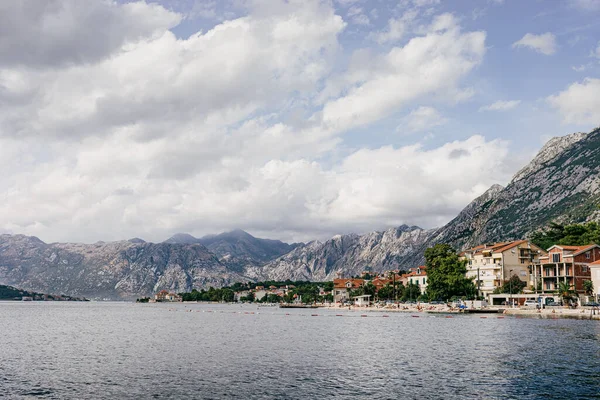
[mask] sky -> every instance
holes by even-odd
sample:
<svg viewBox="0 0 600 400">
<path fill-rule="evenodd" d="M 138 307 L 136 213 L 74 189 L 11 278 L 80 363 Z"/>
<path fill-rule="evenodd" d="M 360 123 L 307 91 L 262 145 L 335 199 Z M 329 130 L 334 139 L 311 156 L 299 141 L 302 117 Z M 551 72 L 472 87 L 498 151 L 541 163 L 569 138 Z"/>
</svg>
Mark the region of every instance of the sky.
<svg viewBox="0 0 600 400">
<path fill-rule="evenodd" d="M 430 228 L 442 226 L 493 184 L 506 185 L 551 137 L 592 130 L 600 121 L 600 0 L 460 0 L 323 0 L 169 0 L 153 2 L 55 0 L 0 1 L 0 233 L 35 235 L 45 241 L 96 242 L 138 237 L 159 242 L 180 231 L 198 236 L 241 228 L 257 236 L 292 241 L 306 241 L 351 232 L 361 233 L 406 224 Z"/>
</svg>

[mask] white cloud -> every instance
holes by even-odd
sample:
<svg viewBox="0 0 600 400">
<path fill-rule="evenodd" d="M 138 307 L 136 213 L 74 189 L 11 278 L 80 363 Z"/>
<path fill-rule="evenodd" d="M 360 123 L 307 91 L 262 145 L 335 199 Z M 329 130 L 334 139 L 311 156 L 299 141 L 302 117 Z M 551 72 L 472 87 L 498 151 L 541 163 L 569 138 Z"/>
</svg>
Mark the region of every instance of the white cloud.
<svg viewBox="0 0 600 400">
<path fill-rule="evenodd" d="M 535 51 L 545 55 L 551 55 L 555 53 L 557 49 L 556 38 L 552 33 L 549 32 L 539 35 L 528 33 L 519 40 L 512 45 L 513 48 L 526 47 L 535 50 Z"/>
<path fill-rule="evenodd" d="M 416 132 L 426 130 L 438 126 L 444 125 L 448 120 L 433 107 L 421 106 L 413 111 L 404 118 L 401 124 L 397 127 L 397 131 L 402 132 L 406 131 L 409 132 Z"/>
<path fill-rule="evenodd" d="M 15 182 L 32 182 L 28 186 L 14 185 L 10 191 L 4 193 L 0 211 L 1 229 L 37 235 L 46 240 L 73 240 L 74 232 L 79 240 L 88 241 L 117 239 L 132 236 L 140 236 L 157 241 L 177 231 L 187 231 L 197 234 L 242 226 L 254 232 L 276 231 L 275 236 L 281 236 L 283 231 L 292 232 L 290 239 L 303 240 L 326 236 L 342 231 L 375 229 L 407 221 L 427 226 L 452 217 L 467 203 L 492 184 L 510 178 L 496 174 L 506 156 L 506 142 L 488 141 L 478 136 L 427 150 L 419 146 L 393 147 L 357 151 L 344 158 L 338 166 L 328 169 L 319 163 L 304 159 L 288 160 L 274 159 L 251 167 L 231 161 L 215 163 L 212 168 L 180 180 L 148 178 L 148 173 L 168 142 L 147 143 L 133 142 L 115 136 L 105 141 L 86 144 L 74 148 L 76 156 L 65 154 L 50 164 L 27 167 L 27 159 L 13 165 Z M 3 150 L 7 139 L 1 140 Z"/>
<path fill-rule="evenodd" d="M 518 106 L 521 102 L 520 100 L 515 100 L 505 101 L 499 100 L 489 105 L 480 107 L 478 111 L 507 111 L 513 109 Z"/>
<path fill-rule="evenodd" d="M 547 99 L 550 105 L 558 109 L 561 114 L 564 123 L 568 123 L 580 125 L 587 125 L 598 126 L 600 123 L 600 79 L 586 78 L 581 83 L 577 82 L 572 84 L 566 89 L 555 95 L 549 96 Z"/>
<path fill-rule="evenodd" d="M 365 77 L 364 80 L 351 82 L 355 84 L 344 96 L 325 104 L 322 115 L 325 126 L 333 131 L 344 130 L 367 124 L 384 117 L 413 101 L 427 95 L 438 93 L 456 92 L 460 79 L 479 64 L 485 52 L 485 32 L 462 32 L 456 20 L 448 13 L 434 19 L 426 36 L 412 38 L 404 47 L 395 47 L 371 65 L 375 66 L 365 75 L 353 73 L 347 80 Z"/>
<path fill-rule="evenodd" d="M 128 3 L 120 5 L 111 1 L 103 1 L 87 3 L 75 0 L 50 0 L 42 2 L 35 0 L 26 0 L 17 2 L 0 2 L 0 65 L 25 65 L 32 67 L 47 65 L 70 65 L 101 60 L 128 43 L 162 34 L 166 30 L 178 24 L 181 19 L 180 15 L 169 11 L 158 5 L 141 3 Z"/>
<path fill-rule="evenodd" d="M 347 15 L 353 23 L 360 25 L 369 25 L 370 21 L 367 15 L 364 13 L 362 8 L 357 6 L 353 6 L 348 10 Z"/>
<path fill-rule="evenodd" d="M 440 0 L 413 0 L 413 5 L 416 7 L 431 7 L 440 4 Z"/>
<path fill-rule="evenodd" d="M 415 21 L 418 14 L 416 10 L 409 10 L 403 14 L 400 18 L 393 18 L 388 21 L 386 28 L 382 31 L 370 34 L 370 38 L 381 44 L 397 42 L 403 38 L 408 32 L 411 26 Z"/>
<path fill-rule="evenodd" d="M 20 18 L 26 31 L 29 26 L 34 32 L 17 32 L 0 45 L 0 169 L 0 231 L 34 234 L 45 240 L 109 241 L 135 235 L 157 241 L 179 231 L 201 234 L 239 227 L 276 237 L 306 240 L 348 230 L 374 229 L 394 223 L 411 222 L 430 226 L 450 217 L 498 178 L 492 169 L 501 163 L 507 144 L 478 137 L 425 150 L 417 145 L 341 152 L 340 143 L 346 130 L 377 121 L 397 113 L 406 114 L 406 109 L 427 96 L 449 104 L 473 92 L 461 85 L 464 78 L 479 65 L 485 52 L 485 32 L 463 32 L 457 20 L 448 14 L 435 18 L 420 36 L 409 39 L 403 47 L 357 51 L 339 75 L 335 69 L 340 49 L 338 37 L 346 25 L 327 2 L 295 0 L 250 2 L 245 16 L 217 24 L 211 29 L 178 39 L 170 29 L 182 17 L 155 4 L 106 2 L 86 10 L 77 1 L 64 2 L 61 12 L 75 17 L 58 32 L 33 22 L 51 19 L 56 9 L 35 10 L 35 17 Z M 406 123 L 411 130 L 440 125 L 445 119 L 431 106 L 414 109 Z M 28 38 L 43 34 L 55 38 L 39 47 Z M 89 49 L 73 37 L 84 30 L 83 39 L 97 36 Z M 120 22 L 134 16 L 140 17 L 128 26 Z M 51 56 L 38 50 L 53 48 Z M 459 156 L 461 167 L 451 170 Z M 5 2 L 3 11 L 17 2 Z M 362 185 L 372 188 L 369 195 Z"/>
<path fill-rule="evenodd" d="M 600 9 L 600 0 L 570 0 L 571 5 L 583 11 L 599 11 Z"/>
</svg>

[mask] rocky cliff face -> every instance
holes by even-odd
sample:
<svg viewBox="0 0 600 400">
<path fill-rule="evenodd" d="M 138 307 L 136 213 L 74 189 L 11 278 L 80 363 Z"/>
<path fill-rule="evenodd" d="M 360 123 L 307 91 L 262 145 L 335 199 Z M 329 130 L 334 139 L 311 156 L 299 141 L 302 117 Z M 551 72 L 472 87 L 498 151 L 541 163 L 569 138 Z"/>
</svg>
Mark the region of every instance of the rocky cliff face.
<svg viewBox="0 0 600 400">
<path fill-rule="evenodd" d="M 99 242 L 94 244 L 46 244 L 37 238 L 20 235 L 0 235 L 0 282 L 7 284 L 48 293 L 96 298 L 129 299 L 152 294 L 159 290 L 190 291 L 193 287 L 222 286 L 237 281 L 246 280 L 242 276 L 228 269 L 218 261 L 217 257 L 200 244 L 147 243 L 142 241 Z"/>
<path fill-rule="evenodd" d="M 338 275 L 345 276 L 356 275 L 366 270 L 379 271 L 401 268 L 407 265 L 413 265 L 419 257 L 416 251 L 429 239 L 433 231 L 404 225 L 397 228 L 389 229 L 383 232 L 372 232 L 361 236 L 354 234 L 336 236 L 325 242 L 316 241 L 297 248 L 276 260 L 265 265 L 261 272 L 265 278 L 279 280 L 289 279 L 296 280 L 313 280 L 322 281 L 334 278 Z"/>
<path fill-rule="evenodd" d="M 521 238 L 553 221 L 568 223 L 584 222 L 596 215 L 600 201 L 600 128 L 588 134 L 578 133 L 550 140 L 530 164 L 517 173 L 510 183 L 501 190 L 497 187 L 493 187 L 485 194 L 476 200 L 448 224 L 436 231 L 428 245 L 438 242 L 452 243 L 456 248 L 475 245 L 480 243 Z"/>
</svg>

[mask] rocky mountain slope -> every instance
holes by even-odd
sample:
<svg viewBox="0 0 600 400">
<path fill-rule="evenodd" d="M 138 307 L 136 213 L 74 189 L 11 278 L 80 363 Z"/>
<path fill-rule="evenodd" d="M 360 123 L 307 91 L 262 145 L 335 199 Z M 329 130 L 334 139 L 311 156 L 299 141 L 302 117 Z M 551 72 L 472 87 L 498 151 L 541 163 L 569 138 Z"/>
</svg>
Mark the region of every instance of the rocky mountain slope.
<svg viewBox="0 0 600 400">
<path fill-rule="evenodd" d="M 194 287 L 221 286 L 245 279 L 219 262 L 216 256 L 201 244 L 147 243 L 139 240 L 89 244 L 77 244 L 61 243 L 47 244 L 37 238 L 20 235 L 0 235 L 0 282 L 27 289 L 56 294 L 67 294 L 73 296 L 84 296 L 90 298 L 113 298 L 129 299 L 152 294 L 159 290 L 189 291 Z"/>
<path fill-rule="evenodd" d="M 527 166 L 517 173 L 508 185 L 501 190 L 497 187 L 493 187 L 432 236 L 431 243 L 442 242 L 451 243 L 457 248 L 488 242 L 522 238 L 554 221 L 566 223 L 582 222 L 596 215 L 600 204 L 600 128 L 586 134 L 578 133 L 550 140 Z"/>
<path fill-rule="evenodd" d="M 164 243 L 176 243 L 185 244 L 198 243 L 203 245 L 218 257 L 220 262 L 225 265 L 231 270 L 243 273 L 245 269 L 259 267 L 289 252 L 301 244 L 290 244 L 275 240 L 257 238 L 242 230 L 236 228 L 236 230 L 215 235 L 210 235 L 200 238 L 196 238 L 188 234 L 176 234 L 169 239 Z"/>
<path fill-rule="evenodd" d="M 321 281 L 334 278 L 338 275 L 343 276 L 357 275 L 366 270 L 375 271 L 389 270 L 414 265 L 418 249 L 429 240 L 434 231 L 430 230 L 424 230 L 415 226 L 402 225 L 382 232 L 372 232 L 361 236 L 354 234 L 336 236 L 325 242 L 315 241 L 299 247 L 265 266 L 262 271 L 263 275 L 269 279 L 282 280 L 286 279 L 299 280 L 314 280 Z"/>
</svg>

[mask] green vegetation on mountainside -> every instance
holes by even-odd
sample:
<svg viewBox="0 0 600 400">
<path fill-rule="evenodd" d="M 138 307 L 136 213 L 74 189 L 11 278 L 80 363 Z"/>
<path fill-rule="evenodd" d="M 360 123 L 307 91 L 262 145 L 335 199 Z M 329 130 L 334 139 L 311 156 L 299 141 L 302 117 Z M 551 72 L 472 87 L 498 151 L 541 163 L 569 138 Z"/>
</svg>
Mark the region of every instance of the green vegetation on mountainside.
<svg viewBox="0 0 600 400">
<path fill-rule="evenodd" d="M 583 224 L 579 224 L 563 225 L 554 223 L 546 230 L 536 232 L 532 234 L 530 240 L 535 244 L 544 249 L 547 249 L 552 246 L 558 244 L 576 246 L 581 246 L 593 243 L 600 244 L 600 224 L 593 222 Z"/>
</svg>

